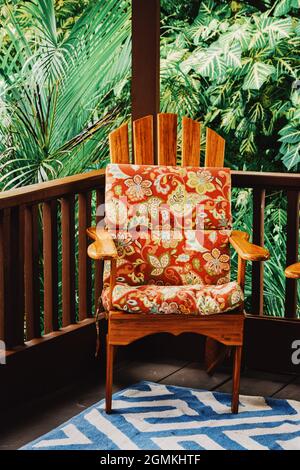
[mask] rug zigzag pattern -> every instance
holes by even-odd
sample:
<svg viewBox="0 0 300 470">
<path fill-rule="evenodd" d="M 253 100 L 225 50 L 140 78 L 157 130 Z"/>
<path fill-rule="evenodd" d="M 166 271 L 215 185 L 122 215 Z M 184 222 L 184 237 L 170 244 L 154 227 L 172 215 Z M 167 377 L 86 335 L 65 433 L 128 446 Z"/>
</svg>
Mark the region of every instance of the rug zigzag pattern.
<svg viewBox="0 0 300 470">
<path fill-rule="evenodd" d="M 238 415 L 232 415 L 230 411 L 231 395 L 217 392 L 199 391 L 178 387 L 142 382 L 113 396 L 114 414 L 105 415 L 103 401 L 89 408 L 63 425 L 24 447 L 25 450 L 58 449 L 112 450 L 116 449 L 129 450 L 147 449 L 180 450 L 193 450 L 214 449 L 219 450 L 262 449 L 300 449 L 300 403 L 295 401 L 268 399 L 258 397 L 240 396 L 240 411 Z"/>
</svg>

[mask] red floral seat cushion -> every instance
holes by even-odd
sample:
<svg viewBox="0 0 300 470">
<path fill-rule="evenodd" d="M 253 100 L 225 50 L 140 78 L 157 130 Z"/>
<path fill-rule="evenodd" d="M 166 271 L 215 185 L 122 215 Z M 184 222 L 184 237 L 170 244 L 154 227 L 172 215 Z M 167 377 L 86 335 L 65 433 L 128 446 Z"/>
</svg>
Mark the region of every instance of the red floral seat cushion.
<svg viewBox="0 0 300 470">
<path fill-rule="evenodd" d="M 147 165 L 109 164 L 106 171 L 106 209 L 105 224 L 115 240 L 119 255 L 117 262 L 116 277 L 117 284 L 113 293 L 113 307 L 128 312 L 161 313 L 175 311 L 179 313 L 217 313 L 235 308 L 243 302 L 241 288 L 235 283 L 230 283 L 230 262 L 229 239 L 231 232 L 231 206 L 230 201 L 231 185 L 230 170 L 222 168 L 175 167 Z M 105 264 L 104 287 L 108 285 L 110 262 Z M 106 306 L 107 291 L 105 289 L 103 299 Z"/>
<path fill-rule="evenodd" d="M 154 285 L 130 286 L 123 284 L 116 285 L 113 291 L 112 298 L 112 308 L 118 310 L 128 313 L 167 314 L 207 315 L 225 312 L 237 308 L 243 301 L 243 293 L 237 282 L 230 282 L 225 284 L 216 286 L 209 285 L 205 286 L 198 285 L 180 286 L 162 286 Z M 102 300 L 105 308 L 108 310 L 108 299 L 109 289 L 108 287 L 103 291 Z"/>
</svg>

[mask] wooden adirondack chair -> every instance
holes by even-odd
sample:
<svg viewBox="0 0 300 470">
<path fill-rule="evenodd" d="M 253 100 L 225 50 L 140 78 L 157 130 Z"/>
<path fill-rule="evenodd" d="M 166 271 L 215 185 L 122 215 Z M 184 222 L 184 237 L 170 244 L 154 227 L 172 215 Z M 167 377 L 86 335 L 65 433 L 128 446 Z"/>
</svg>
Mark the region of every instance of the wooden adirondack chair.
<svg viewBox="0 0 300 470">
<path fill-rule="evenodd" d="M 170 313 L 159 314 L 127 313 L 112 306 L 112 296 L 116 283 L 118 251 L 109 231 L 90 228 L 86 232 L 95 241 L 88 247 L 88 253 L 91 258 L 98 259 L 110 260 L 111 264 L 110 281 L 108 301 L 107 367 L 106 390 L 106 412 L 110 414 L 112 407 L 112 390 L 114 350 L 116 346 L 127 345 L 136 340 L 145 336 L 156 333 L 166 332 L 176 335 L 186 332 L 191 332 L 204 335 L 208 338 L 207 349 L 207 359 L 211 370 L 219 360 L 222 354 L 215 348 L 216 344 L 234 348 L 232 410 L 233 414 L 238 412 L 241 357 L 242 352 L 244 319 L 243 304 L 239 305 L 234 312 L 221 313 L 214 315 L 186 315 Z M 158 166 L 177 166 L 177 114 L 157 114 L 157 126 Z M 147 116 L 137 120 L 133 124 L 133 141 L 134 149 L 133 162 L 137 165 L 154 165 L 153 116 Z M 243 290 L 245 279 L 245 269 L 246 261 L 262 261 L 270 258 L 267 250 L 249 243 L 249 235 L 243 232 L 233 231 L 228 239 L 238 254 L 238 274 L 237 283 Z M 181 163 L 182 167 L 200 167 L 200 123 L 184 116 L 182 123 L 182 148 Z M 130 162 L 128 135 L 128 127 L 126 123 L 109 135 L 111 162 L 122 165 Z M 221 169 L 224 163 L 224 155 L 225 143 L 224 139 L 211 129 L 207 129 L 206 138 L 205 167 Z"/>
</svg>

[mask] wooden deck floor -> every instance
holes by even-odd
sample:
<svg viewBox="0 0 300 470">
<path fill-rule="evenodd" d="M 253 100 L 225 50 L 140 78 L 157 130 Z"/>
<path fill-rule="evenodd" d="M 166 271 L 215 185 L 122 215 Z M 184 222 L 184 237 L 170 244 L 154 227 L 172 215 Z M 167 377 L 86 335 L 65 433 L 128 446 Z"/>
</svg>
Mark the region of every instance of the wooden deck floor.
<svg viewBox="0 0 300 470">
<path fill-rule="evenodd" d="M 26 409 L 15 411 L 5 426 L 1 426 L 0 435 L 0 450 L 9 449 L 16 449 L 58 426 L 104 397 L 104 379 L 103 374 L 90 373 L 78 382 L 69 387 L 49 396 L 38 402 L 28 405 Z M 175 360 L 165 360 L 164 362 L 132 361 L 123 362 L 116 368 L 114 391 L 124 388 L 141 380 L 146 380 L 174 385 L 227 392 L 231 392 L 231 375 L 226 371 L 218 372 L 212 377 L 208 376 L 200 364 Z M 300 400 L 300 376 L 282 375 L 251 371 L 247 371 L 242 374 L 241 387 L 241 393 L 249 395 L 260 395 L 272 397 Z"/>
</svg>

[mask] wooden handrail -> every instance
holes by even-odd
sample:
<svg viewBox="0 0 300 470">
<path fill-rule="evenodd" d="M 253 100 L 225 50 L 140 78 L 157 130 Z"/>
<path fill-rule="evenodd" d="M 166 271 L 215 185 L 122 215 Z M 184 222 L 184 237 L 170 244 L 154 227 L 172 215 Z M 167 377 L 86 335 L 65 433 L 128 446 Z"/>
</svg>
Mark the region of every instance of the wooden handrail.
<svg viewBox="0 0 300 470">
<path fill-rule="evenodd" d="M 65 195 L 78 193 L 96 189 L 104 186 L 105 178 L 105 169 L 91 171 L 86 173 L 73 175 L 71 176 L 26 186 L 21 188 L 0 192 L 0 209 L 10 208 L 22 205 L 36 204 L 42 202 L 52 199 L 59 198 Z"/>
<path fill-rule="evenodd" d="M 300 190 L 300 173 L 285 173 L 265 172 L 243 171 L 231 171 L 232 179 L 232 186 L 240 188 L 251 188 L 270 189 L 274 188 L 278 189 L 285 190 L 291 189 Z"/>
<path fill-rule="evenodd" d="M 7 191 L 0 192 L 0 209 L 8 208 L 17 206 L 42 202 L 69 194 L 79 193 L 104 187 L 105 179 L 105 170 L 101 169 L 88 172 L 32 185 Z M 272 188 L 287 190 L 291 189 L 300 190 L 300 173 L 280 173 L 264 172 L 242 171 L 232 171 L 232 186 L 240 188 L 261 188 L 265 189 Z"/>
</svg>

